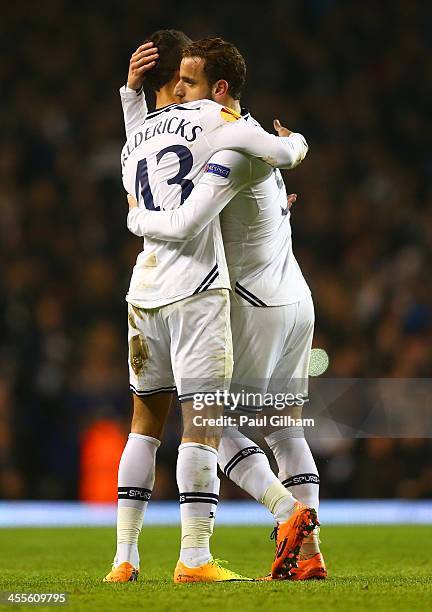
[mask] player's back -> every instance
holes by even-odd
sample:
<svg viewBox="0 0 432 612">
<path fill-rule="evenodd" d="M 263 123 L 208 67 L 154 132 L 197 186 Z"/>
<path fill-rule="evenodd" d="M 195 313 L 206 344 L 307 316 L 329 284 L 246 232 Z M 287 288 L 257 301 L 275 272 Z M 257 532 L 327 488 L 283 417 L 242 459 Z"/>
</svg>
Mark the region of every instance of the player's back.
<svg viewBox="0 0 432 612">
<path fill-rule="evenodd" d="M 292 251 L 291 225 L 285 186 L 281 173 L 256 158 L 249 158 L 251 181 L 231 201 L 221 214 L 221 226 L 232 287 L 235 292 L 252 305 L 259 306 L 275 306 L 297 302 L 310 292 Z"/>
<path fill-rule="evenodd" d="M 191 192 L 194 184 L 202 173 L 204 165 L 213 152 L 207 141 L 206 134 L 216 128 L 212 119 L 216 107 L 219 115 L 221 107 L 210 101 L 204 100 L 193 103 L 169 106 L 149 114 L 143 124 L 128 139 L 122 153 L 123 184 L 126 190 L 135 195 L 139 206 L 151 210 L 168 210 L 180 206 Z M 138 257 L 133 273 L 127 299 L 133 304 L 146 308 L 158 307 L 210 288 L 230 288 L 229 279 L 221 236 L 219 220 L 215 219 L 197 236 L 189 242 L 169 242 L 145 238 L 143 250 Z"/>
</svg>

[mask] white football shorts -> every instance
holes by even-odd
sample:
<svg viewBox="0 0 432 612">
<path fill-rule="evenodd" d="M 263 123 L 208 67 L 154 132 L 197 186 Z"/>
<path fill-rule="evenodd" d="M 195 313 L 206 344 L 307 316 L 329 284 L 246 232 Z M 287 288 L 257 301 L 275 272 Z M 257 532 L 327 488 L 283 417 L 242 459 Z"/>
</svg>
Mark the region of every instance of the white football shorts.
<svg viewBox="0 0 432 612">
<path fill-rule="evenodd" d="M 136 395 L 145 397 L 156 393 L 177 391 L 180 400 L 184 401 L 191 398 L 194 393 L 210 393 L 229 388 L 233 365 L 233 354 L 230 321 L 230 308 L 229 291 L 225 289 L 212 289 L 158 308 L 144 309 L 128 304 L 128 331 L 130 388 Z"/>
<path fill-rule="evenodd" d="M 233 293 L 231 303 L 231 322 L 234 351 L 234 367 L 231 391 L 237 393 L 243 389 L 245 393 L 239 399 L 239 408 L 256 409 L 271 405 L 271 397 L 280 394 L 299 395 L 307 403 L 308 387 L 308 374 L 315 319 L 312 297 L 309 293 L 301 301 L 288 305 L 269 307 L 255 307 L 249 305 L 239 296 Z M 261 396 L 266 396 L 266 402 L 260 404 Z"/>
</svg>

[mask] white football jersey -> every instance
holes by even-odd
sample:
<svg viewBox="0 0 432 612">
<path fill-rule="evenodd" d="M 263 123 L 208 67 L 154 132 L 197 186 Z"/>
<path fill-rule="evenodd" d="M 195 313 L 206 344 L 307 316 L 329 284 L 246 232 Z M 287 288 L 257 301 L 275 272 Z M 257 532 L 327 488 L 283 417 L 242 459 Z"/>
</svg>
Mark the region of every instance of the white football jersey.
<svg viewBox="0 0 432 612">
<path fill-rule="evenodd" d="M 219 152 L 210 161 L 226 165 L 234 162 L 245 169 L 248 162 L 250 169 L 249 180 L 231 200 L 223 210 L 220 217 L 224 245 L 233 290 L 245 300 L 255 306 L 271 306 L 286 305 L 299 301 L 309 294 L 310 290 L 304 278 L 292 249 L 292 235 L 285 183 L 279 169 L 271 169 L 268 165 L 255 158 L 234 160 L 231 152 Z M 244 119 L 257 123 L 246 113 Z M 236 174 L 233 172 L 232 182 L 236 182 Z"/>
<path fill-rule="evenodd" d="M 310 291 L 293 253 L 290 219 L 285 185 L 279 170 L 270 171 L 266 164 L 255 159 L 248 160 L 250 167 L 250 182 L 237 193 L 223 210 L 220 217 L 224 245 L 233 290 L 247 302 L 254 306 L 273 306 L 286 305 L 302 300 Z M 231 163 L 233 152 L 221 152 L 212 157 L 212 162 L 226 165 Z M 245 165 L 247 161 L 235 162 Z"/>
<path fill-rule="evenodd" d="M 263 159 L 268 163 L 282 167 L 292 167 L 301 161 L 299 150 L 306 152 L 305 143 L 299 148 L 299 138 L 303 141 L 301 136 L 281 138 L 268 134 L 257 125 L 243 120 L 233 111 L 208 100 L 179 105 L 174 104 L 147 115 L 144 122 L 129 136 L 121 155 L 123 182 L 126 191 L 135 195 L 142 211 L 171 211 L 179 208 L 190 194 L 195 184 L 202 174 L 206 163 L 215 152 L 228 149 L 240 151 Z M 149 236 L 145 237 L 143 251 L 139 254 L 132 276 L 127 301 L 141 308 L 155 308 L 212 288 L 230 288 L 230 283 L 222 240 L 219 220 L 217 216 L 189 241 L 171 241 Z"/>
<path fill-rule="evenodd" d="M 287 193 L 280 173 L 257 159 L 232 151 L 220 151 L 211 157 L 204 174 L 181 209 L 155 214 L 136 209 L 128 214 L 128 228 L 135 234 L 169 241 L 192 240 L 220 213 L 223 238 L 232 288 L 245 301 L 254 306 L 272 306 L 287 305 L 302 300 L 310 291 L 292 251 L 290 216 L 287 204 Z"/>
<path fill-rule="evenodd" d="M 131 212 L 128 218 L 128 227 L 134 233 L 168 241 L 193 239 L 221 211 L 222 234 L 232 287 L 242 299 L 254 306 L 273 306 L 290 304 L 299 301 L 310 291 L 292 251 L 290 217 L 285 186 L 280 171 L 257 159 L 229 151 L 220 151 L 211 158 L 203 176 L 183 207 L 172 213 L 149 215 L 136 210 Z M 122 95 L 126 126 L 135 122 L 145 110 L 134 93 Z M 244 118 L 255 126 L 260 127 L 247 113 Z M 300 157 L 304 156 L 307 147 Z"/>
</svg>

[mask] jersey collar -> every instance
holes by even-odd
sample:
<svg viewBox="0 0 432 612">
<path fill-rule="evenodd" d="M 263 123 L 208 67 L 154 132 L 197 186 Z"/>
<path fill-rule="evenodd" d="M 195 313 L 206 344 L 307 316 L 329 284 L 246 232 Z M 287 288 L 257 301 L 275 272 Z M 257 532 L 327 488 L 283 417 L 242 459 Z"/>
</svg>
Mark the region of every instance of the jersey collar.
<svg viewBox="0 0 432 612">
<path fill-rule="evenodd" d="M 176 103 L 172 103 L 170 104 L 165 106 L 157 109 L 155 111 L 148 113 L 147 118 L 146 116 L 147 119 L 150 118 L 154 117 L 164 112 L 166 112 L 177 105 Z"/>
</svg>

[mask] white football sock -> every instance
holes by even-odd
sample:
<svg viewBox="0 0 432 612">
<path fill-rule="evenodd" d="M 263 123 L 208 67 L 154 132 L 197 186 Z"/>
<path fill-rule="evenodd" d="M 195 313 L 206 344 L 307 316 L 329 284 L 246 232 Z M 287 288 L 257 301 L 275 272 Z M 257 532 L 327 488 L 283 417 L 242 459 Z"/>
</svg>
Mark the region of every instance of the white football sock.
<svg viewBox="0 0 432 612">
<path fill-rule="evenodd" d="M 118 475 L 118 501 L 117 524 L 117 550 L 114 562 L 115 566 L 126 561 L 130 563 L 135 567 L 139 567 L 138 539 L 142 526 L 145 511 L 153 488 L 155 476 L 155 461 L 157 449 L 160 445 L 160 441 L 152 437 L 134 433 L 130 433 L 120 461 Z"/>
<path fill-rule="evenodd" d="M 294 507 L 295 499 L 283 486 L 271 469 L 267 456 L 256 444 L 245 436 L 237 428 L 227 427 L 224 431 L 220 444 L 218 458 L 220 468 L 229 478 L 258 501 L 266 506 L 274 516 L 277 522 L 282 522 L 288 519 Z"/>
<path fill-rule="evenodd" d="M 279 479 L 286 488 L 300 501 L 305 504 L 318 510 L 319 502 L 319 478 L 317 468 L 308 444 L 304 437 L 304 432 L 302 427 L 291 427 L 274 432 L 265 437 L 267 443 L 274 454 L 278 467 L 278 473 Z"/>
<path fill-rule="evenodd" d="M 319 477 L 317 468 L 308 444 L 304 437 L 304 431 L 302 427 L 290 427 L 273 433 L 265 437 L 266 441 L 273 453 L 278 465 L 278 476 L 283 485 L 301 502 L 318 510 L 319 504 Z M 319 552 L 319 531 L 317 527 L 312 534 L 306 538 L 302 546 L 300 558 L 308 558 Z"/>
<path fill-rule="evenodd" d="M 197 567 L 210 561 L 212 557 L 210 551 L 209 541 L 213 531 L 214 521 L 219 495 L 219 488 L 220 482 L 217 476 L 217 451 L 209 446 L 196 443 L 185 443 L 180 445 L 177 463 L 177 483 L 179 488 L 181 520 L 182 525 L 180 559 L 184 564 L 190 567 Z"/>
</svg>

